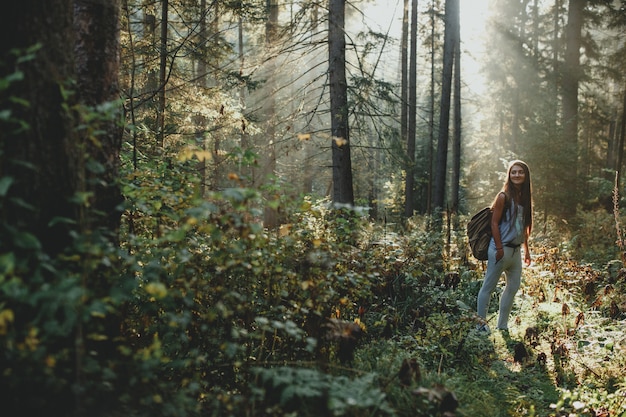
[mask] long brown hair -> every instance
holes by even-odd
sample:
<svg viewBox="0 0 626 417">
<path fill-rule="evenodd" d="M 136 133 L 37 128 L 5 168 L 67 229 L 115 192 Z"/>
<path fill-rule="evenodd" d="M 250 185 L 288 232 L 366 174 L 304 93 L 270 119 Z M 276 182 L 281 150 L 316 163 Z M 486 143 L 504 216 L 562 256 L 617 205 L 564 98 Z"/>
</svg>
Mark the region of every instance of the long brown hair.
<svg viewBox="0 0 626 417">
<path fill-rule="evenodd" d="M 507 171 L 507 175 L 501 191 L 505 193 L 506 197 L 505 201 L 508 202 L 513 201 L 523 207 L 524 221 L 524 226 L 529 236 L 532 229 L 533 222 L 532 205 L 532 186 L 530 170 L 527 164 L 520 160 L 514 160 L 509 163 Z M 525 173 L 525 180 L 521 187 L 521 201 L 517 201 L 514 185 L 511 180 L 511 170 L 516 165 L 522 167 Z"/>
</svg>

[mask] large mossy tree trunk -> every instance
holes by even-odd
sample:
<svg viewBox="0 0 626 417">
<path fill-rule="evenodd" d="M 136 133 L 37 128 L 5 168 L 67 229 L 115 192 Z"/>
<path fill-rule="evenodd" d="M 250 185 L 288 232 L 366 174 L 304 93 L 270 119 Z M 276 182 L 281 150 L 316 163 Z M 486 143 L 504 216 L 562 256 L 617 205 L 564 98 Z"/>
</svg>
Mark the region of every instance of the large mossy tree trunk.
<svg viewBox="0 0 626 417">
<path fill-rule="evenodd" d="M 28 0 L 13 3 L 0 14 L 0 60 L 3 65 L 0 77 L 4 78 L 14 72 L 24 75 L 11 84 L 7 92 L 3 92 L 2 109 L 11 111 L 11 121 L 0 130 L 1 149 L 0 162 L 0 176 L 11 183 L 7 196 L 7 203 L 3 208 L 3 221 L 15 228 L 31 234 L 38 238 L 46 252 L 54 256 L 70 243 L 70 224 L 79 220 L 77 206 L 71 200 L 81 187 L 81 173 L 82 157 L 75 127 L 75 114 L 71 111 L 77 98 L 70 93 L 74 87 L 68 84 L 75 77 L 72 45 L 74 38 L 72 27 L 72 0 L 52 0 L 44 2 Z M 25 50 L 37 47 L 31 59 L 24 60 Z M 60 222 L 53 219 L 67 219 Z"/>
<path fill-rule="evenodd" d="M 115 350 L 110 342 L 119 337 L 119 316 L 111 315 L 96 319 L 85 312 L 89 305 L 109 303 L 112 285 L 95 257 L 117 242 L 121 196 L 116 182 L 121 133 L 117 104 L 107 105 L 117 99 L 119 5 L 117 1 L 48 0 L 44 2 L 27 0 L 10 3 L 0 15 L 0 145 L 0 254 L 13 262 L 3 263 L 1 285 L 10 280 L 15 291 L 7 292 L 3 284 L 0 310 L 11 312 L 10 332 L 0 330 L 0 367 L 4 373 L 0 386 L 0 404 L 5 415 L 46 415 L 50 416 L 95 415 L 112 406 L 113 390 L 104 387 L 104 379 L 111 379 L 112 371 L 107 369 L 116 360 L 107 354 Z M 108 346 L 88 342 L 89 335 L 97 334 Z M 101 252 L 90 251 L 98 244 Z"/>
<path fill-rule="evenodd" d="M 122 135 L 121 108 L 119 104 L 119 57 L 120 51 L 119 34 L 120 4 L 119 0 L 110 0 L 106 1 L 74 0 L 74 27 L 77 38 L 74 49 L 79 100 L 86 106 L 93 109 L 107 109 L 96 126 L 91 126 L 90 131 L 98 131 L 97 135 L 82 134 L 80 140 L 84 143 L 88 166 L 96 165 L 85 172 L 86 181 L 85 188 L 91 192 L 90 213 L 86 227 L 106 231 L 108 236 L 116 241 L 120 221 L 122 197 L 117 182 Z"/>
</svg>

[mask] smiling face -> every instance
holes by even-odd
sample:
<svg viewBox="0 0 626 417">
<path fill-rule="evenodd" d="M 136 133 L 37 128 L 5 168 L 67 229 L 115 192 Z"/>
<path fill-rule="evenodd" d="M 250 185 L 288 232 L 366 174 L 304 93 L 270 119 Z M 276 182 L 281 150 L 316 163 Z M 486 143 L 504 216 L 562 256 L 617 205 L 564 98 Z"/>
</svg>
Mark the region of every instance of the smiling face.
<svg viewBox="0 0 626 417">
<path fill-rule="evenodd" d="M 526 176 L 526 172 L 523 166 L 519 165 L 520 164 L 516 164 L 511 167 L 511 168 L 509 172 L 511 182 L 517 187 L 519 187 L 525 182 Z"/>
</svg>

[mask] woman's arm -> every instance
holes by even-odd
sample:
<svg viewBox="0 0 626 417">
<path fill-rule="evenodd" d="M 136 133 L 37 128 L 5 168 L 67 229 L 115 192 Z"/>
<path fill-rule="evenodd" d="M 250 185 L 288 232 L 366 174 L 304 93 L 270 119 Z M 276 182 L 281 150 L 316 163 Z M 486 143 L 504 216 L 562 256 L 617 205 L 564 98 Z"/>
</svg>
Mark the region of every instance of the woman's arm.
<svg viewBox="0 0 626 417">
<path fill-rule="evenodd" d="M 531 264 L 531 256 L 528 243 L 529 238 L 530 230 L 526 230 L 524 241 L 522 245 L 524 250 L 524 254 L 525 254 L 524 258 L 525 265 L 528 266 Z"/>
</svg>

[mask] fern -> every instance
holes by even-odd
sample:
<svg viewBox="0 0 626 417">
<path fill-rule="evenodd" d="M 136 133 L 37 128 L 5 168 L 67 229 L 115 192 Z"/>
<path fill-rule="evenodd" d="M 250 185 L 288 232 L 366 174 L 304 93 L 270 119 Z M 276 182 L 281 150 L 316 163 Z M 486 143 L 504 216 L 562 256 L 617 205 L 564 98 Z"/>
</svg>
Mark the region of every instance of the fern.
<svg viewBox="0 0 626 417">
<path fill-rule="evenodd" d="M 286 412 L 297 410 L 304 415 L 317 415 L 321 412 L 328 415 L 343 416 L 362 415 L 363 411 L 378 411 L 390 416 L 397 415 L 387 402 L 385 393 L 378 388 L 375 374 L 367 374 L 361 377 L 352 379 L 345 376 L 336 376 L 324 373 L 314 369 L 286 367 L 276 368 L 256 368 L 252 371 L 257 374 L 262 389 L 252 391 L 262 393 L 263 398 L 258 398 L 268 406 L 278 405 Z"/>
</svg>

